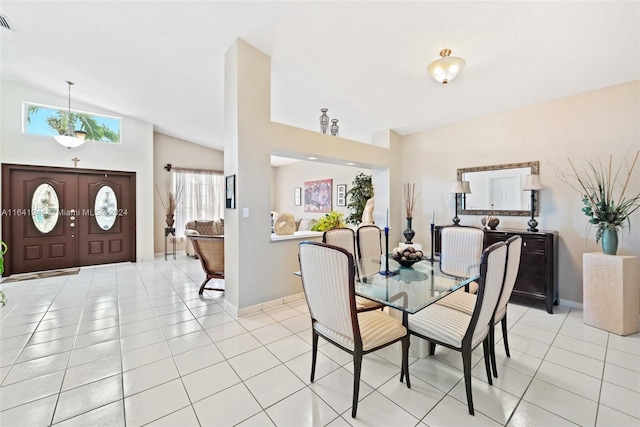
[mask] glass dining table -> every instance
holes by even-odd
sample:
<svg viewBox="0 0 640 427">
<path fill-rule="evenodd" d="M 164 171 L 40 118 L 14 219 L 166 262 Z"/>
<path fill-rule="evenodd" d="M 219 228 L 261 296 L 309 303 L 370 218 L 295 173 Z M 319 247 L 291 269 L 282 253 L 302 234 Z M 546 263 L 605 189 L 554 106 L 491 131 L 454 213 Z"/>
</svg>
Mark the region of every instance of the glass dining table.
<svg viewBox="0 0 640 427">
<path fill-rule="evenodd" d="M 414 314 L 442 298 L 474 281 L 479 279 L 479 275 L 466 279 L 461 279 L 450 276 L 440 271 L 439 263 L 426 260 L 420 261 L 410 266 L 402 266 L 396 261 L 390 258 L 388 262 L 388 271 L 392 274 L 386 274 L 386 262 L 383 255 L 383 263 L 378 259 L 372 259 L 371 262 L 379 263 L 382 269 L 380 273 L 358 278 L 355 283 L 355 293 L 359 296 L 375 301 L 402 312 L 402 322 L 405 328 L 408 324 L 408 314 Z"/>
</svg>

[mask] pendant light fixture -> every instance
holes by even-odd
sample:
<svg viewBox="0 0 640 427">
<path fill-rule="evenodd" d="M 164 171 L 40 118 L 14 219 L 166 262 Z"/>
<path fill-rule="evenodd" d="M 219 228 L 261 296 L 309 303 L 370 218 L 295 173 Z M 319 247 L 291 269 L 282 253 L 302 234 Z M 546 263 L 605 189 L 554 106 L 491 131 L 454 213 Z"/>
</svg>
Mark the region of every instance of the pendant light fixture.
<svg viewBox="0 0 640 427">
<path fill-rule="evenodd" d="M 71 119 L 71 86 L 75 84 L 71 81 L 67 81 L 68 87 L 68 109 L 66 121 L 66 128 L 64 134 L 54 136 L 55 140 L 62 145 L 68 148 L 73 148 L 81 146 L 85 142 L 86 132 L 80 130 L 76 131 L 72 126 Z"/>
<path fill-rule="evenodd" d="M 442 49 L 440 53 L 441 58 L 431 63 L 428 67 L 427 71 L 434 79 L 441 83 L 446 84 L 455 77 L 461 71 L 465 64 L 465 62 L 462 58 L 450 56 L 452 51 L 449 49 Z"/>
</svg>

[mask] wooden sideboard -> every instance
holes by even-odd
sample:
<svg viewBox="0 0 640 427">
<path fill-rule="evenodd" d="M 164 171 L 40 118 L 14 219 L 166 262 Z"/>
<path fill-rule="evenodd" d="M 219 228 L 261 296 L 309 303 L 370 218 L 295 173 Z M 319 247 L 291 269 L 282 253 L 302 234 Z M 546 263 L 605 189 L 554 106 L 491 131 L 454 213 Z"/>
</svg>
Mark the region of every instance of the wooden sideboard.
<svg viewBox="0 0 640 427">
<path fill-rule="evenodd" d="M 530 232 L 522 230 L 509 229 L 485 230 L 484 248 L 498 241 L 506 241 L 510 236 L 518 235 L 522 237 L 523 243 L 520 267 L 512 295 L 513 296 L 544 301 L 547 310 L 551 315 L 553 311 L 553 306 L 558 300 L 558 231 L 548 231 Z M 439 255 L 440 249 L 440 235 L 439 231 L 442 226 L 435 226 L 434 252 Z"/>
</svg>

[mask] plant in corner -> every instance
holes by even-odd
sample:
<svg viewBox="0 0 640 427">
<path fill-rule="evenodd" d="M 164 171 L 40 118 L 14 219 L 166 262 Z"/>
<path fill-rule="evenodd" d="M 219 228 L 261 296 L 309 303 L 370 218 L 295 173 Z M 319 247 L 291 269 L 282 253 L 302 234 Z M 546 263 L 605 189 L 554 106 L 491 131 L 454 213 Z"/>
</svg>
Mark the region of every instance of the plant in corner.
<svg viewBox="0 0 640 427">
<path fill-rule="evenodd" d="M 584 206 L 581 210 L 589 218 L 589 223 L 597 226 L 596 237 L 596 242 L 602 240 L 603 252 L 607 254 L 615 255 L 617 251 L 618 239 L 618 230 L 631 229 L 630 215 L 640 207 L 640 193 L 625 199 L 625 194 L 631 181 L 632 173 L 640 155 L 640 151 L 637 151 L 630 167 L 625 160 L 614 170 L 612 166 L 612 156 L 609 156 L 608 165 L 603 165 L 601 161 L 589 162 L 578 170 L 570 159 L 568 159 L 575 175 L 579 188 L 569 182 L 563 177 L 566 182 L 582 194 L 582 199 Z"/>
<path fill-rule="evenodd" d="M 347 207 L 349 210 L 349 214 L 345 221 L 349 224 L 357 225 L 361 222 L 363 213 L 367 202 L 370 198 L 374 197 L 374 190 L 372 182 L 372 176 L 359 172 L 352 183 L 352 187 L 347 192 L 347 196 L 349 197 L 349 201 Z"/>
<path fill-rule="evenodd" d="M 336 211 L 331 211 L 321 218 L 312 226 L 311 231 L 326 231 L 335 228 L 344 227 L 345 225 L 343 218 L 344 214 Z"/>
</svg>

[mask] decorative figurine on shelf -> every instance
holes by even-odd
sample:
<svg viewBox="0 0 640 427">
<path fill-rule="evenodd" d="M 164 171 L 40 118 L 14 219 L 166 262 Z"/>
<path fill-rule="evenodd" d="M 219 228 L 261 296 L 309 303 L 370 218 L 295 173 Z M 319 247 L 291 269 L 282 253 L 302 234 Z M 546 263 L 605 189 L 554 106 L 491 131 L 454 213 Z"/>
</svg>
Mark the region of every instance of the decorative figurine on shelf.
<svg viewBox="0 0 640 427">
<path fill-rule="evenodd" d="M 374 198 L 369 198 L 366 203 L 363 213 L 362 218 L 361 225 L 373 225 L 374 223 L 373 214 L 374 206 L 374 202 L 375 204 Z"/>
<path fill-rule="evenodd" d="M 482 223 L 484 229 L 488 229 L 495 230 L 497 227 L 499 223 L 499 219 L 494 216 L 488 215 L 482 218 L 481 219 L 481 225 Z"/>
<path fill-rule="evenodd" d="M 293 235 L 295 231 L 295 219 L 293 215 L 289 213 L 282 213 L 274 220 L 274 230 L 276 235 Z"/>
</svg>

